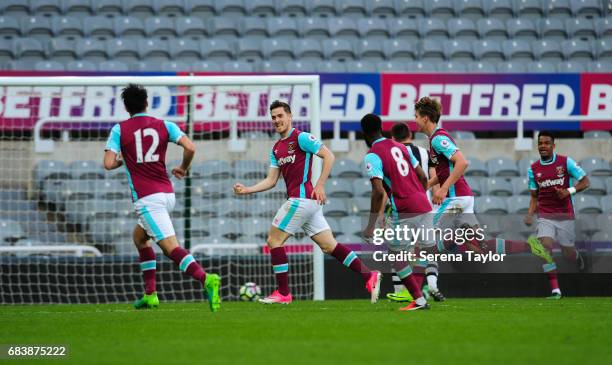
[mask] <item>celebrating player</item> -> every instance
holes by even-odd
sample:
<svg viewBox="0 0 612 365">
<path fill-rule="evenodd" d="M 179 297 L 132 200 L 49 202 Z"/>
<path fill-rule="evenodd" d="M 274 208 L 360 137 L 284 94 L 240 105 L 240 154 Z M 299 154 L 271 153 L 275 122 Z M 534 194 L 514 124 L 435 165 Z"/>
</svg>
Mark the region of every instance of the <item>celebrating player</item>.
<svg viewBox="0 0 612 365">
<path fill-rule="evenodd" d="M 367 114 L 361 120 L 361 126 L 366 143 L 370 149 L 364 159 L 367 174 L 370 179 L 372 188 L 370 216 L 368 224 L 363 233 L 366 238 L 372 237 L 383 203 L 385 195 L 389 198 L 392 209 L 391 217 L 387 220 L 386 227 L 392 229 L 398 225 L 413 224 L 427 228 L 432 226 L 425 221 L 430 215 L 432 208 L 425 192 L 427 181 L 425 174 L 410 150 L 401 144 L 382 136 L 382 122 L 379 116 L 372 114 Z M 429 309 L 428 304 L 421 291 L 420 285 L 413 274 L 412 265 L 407 260 L 402 261 L 394 261 L 394 269 L 404 285 L 415 300 L 399 310 L 410 310 Z M 389 242 L 389 249 L 395 251 L 405 251 L 411 243 L 405 244 L 394 240 Z"/>
<path fill-rule="evenodd" d="M 122 166 L 124 161 L 135 210 L 138 216 L 138 222 L 133 233 L 133 239 L 140 255 L 140 265 L 145 283 L 145 294 L 133 306 L 138 309 L 158 307 L 159 303 L 156 290 L 156 256 L 149 242 L 153 238 L 161 248 L 166 256 L 173 260 L 182 270 L 204 285 L 210 308 L 214 312 L 220 308 L 220 298 L 219 294 L 220 278 L 217 274 L 207 274 L 188 251 L 179 246 L 169 214 L 176 203 L 172 185 L 167 175 L 165 161 L 168 142 L 175 143 L 184 148 L 182 164 L 172 170 L 172 174 L 179 179 L 185 177 L 195 154 L 195 147 L 191 140 L 173 123 L 157 119 L 146 114 L 146 110 L 148 106 L 146 89 L 139 85 L 131 84 L 122 90 L 121 96 L 130 118 L 112 127 L 105 149 L 104 162 L 105 169 L 112 170 Z"/>
<path fill-rule="evenodd" d="M 269 106 L 273 125 L 280 138 L 274 145 L 270 153 L 270 167 L 266 178 L 253 186 L 247 187 L 240 183 L 234 184 L 234 192 L 239 195 L 255 193 L 269 190 L 275 186 L 281 174 L 286 184 L 288 200 L 281 206 L 273 220 L 267 241 L 271 254 L 271 259 L 278 289 L 260 302 L 268 304 L 276 303 L 287 304 L 293 302 L 288 283 L 288 260 L 284 245 L 285 241 L 301 227 L 325 253 L 330 254 L 350 269 L 360 274 L 366 282 L 366 288 L 371 294 L 371 302 L 377 302 L 382 276 L 380 272 L 369 270 L 355 253 L 342 244 L 337 243 L 323 214 L 321 205 L 326 201 L 324 186 L 329 175 L 335 158 L 332 152 L 328 149 L 312 134 L 300 131 L 292 127 L 292 116 L 290 106 L 285 102 L 275 101 Z M 312 186 L 311 179 L 313 154 L 323 159 L 323 168 L 316 186 Z"/>
<path fill-rule="evenodd" d="M 586 266 L 585 259 L 575 248 L 575 221 L 573 205 L 571 196 L 588 188 L 590 184 L 589 180 L 582 168 L 570 157 L 554 154 L 555 147 L 554 136 L 549 132 L 540 132 L 538 136 L 538 149 L 540 156 L 540 160 L 533 163 L 528 171 L 529 187 L 531 191 L 531 197 L 529 209 L 524 221 L 528 225 L 532 225 L 534 212 L 538 213 L 537 226 L 537 237 L 550 253 L 544 259 L 548 262 L 542 267 L 547 276 L 553 293 L 548 299 L 561 299 L 561 293 L 558 282 L 556 265 L 550 254 L 555 241 L 560 245 L 564 257 L 569 260 L 575 261 L 580 270 L 584 270 Z M 570 185 L 571 177 L 578 181 L 574 187 Z"/>
</svg>

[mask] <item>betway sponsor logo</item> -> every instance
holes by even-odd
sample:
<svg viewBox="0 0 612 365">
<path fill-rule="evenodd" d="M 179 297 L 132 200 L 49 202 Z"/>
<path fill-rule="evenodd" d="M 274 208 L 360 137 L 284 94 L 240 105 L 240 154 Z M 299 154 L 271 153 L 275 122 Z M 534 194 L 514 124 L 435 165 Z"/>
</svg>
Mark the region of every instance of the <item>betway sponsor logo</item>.
<svg viewBox="0 0 612 365">
<path fill-rule="evenodd" d="M 557 179 L 548 179 L 543 181 L 539 183 L 539 187 L 542 188 L 544 188 L 559 185 L 563 185 L 564 181 L 564 178 L 559 178 Z"/>
<path fill-rule="evenodd" d="M 292 155 L 290 156 L 284 157 L 279 159 L 278 161 L 278 165 L 279 167 L 284 165 L 285 164 L 290 163 L 294 163 L 296 155 Z"/>
</svg>

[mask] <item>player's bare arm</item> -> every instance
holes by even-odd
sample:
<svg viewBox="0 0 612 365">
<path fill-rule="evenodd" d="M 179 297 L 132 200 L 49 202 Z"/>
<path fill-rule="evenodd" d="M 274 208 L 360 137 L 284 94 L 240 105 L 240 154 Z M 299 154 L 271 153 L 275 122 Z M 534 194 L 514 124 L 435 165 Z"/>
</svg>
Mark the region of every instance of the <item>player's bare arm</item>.
<svg viewBox="0 0 612 365">
<path fill-rule="evenodd" d="M 438 178 L 436 174 L 436 171 L 434 167 L 429 167 L 429 174 L 430 178 L 428 182 L 426 190 L 432 189 L 432 193 L 436 194 L 434 193 L 440 188 Z"/>
<path fill-rule="evenodd" d="M 182 136 L 177 144 L 183 148 L 183 159 L 181 165 L 177 167 L 172 169 L 172 173 L 177 179 L 181 179 L 185 177 L 193 159 L 195 155 L 195 151 L 196 149 L 194 143 L 186 136 Z"/>
<path fill-rule="evenodd" d="M 434 204 L 441 204 L 444 199 L 445 199 L 449 189 L 465 172 L 469 164 L 467 160 L 460 151 L 456 151 L 450 159 L 454 166 L 452 171 L 448 178 L 438 191 L 433 194 L 432 200 Z"/>
<path fill-rule="evenodd" d="M 367 239 L 373 236 L 373 232 L 376 226 L 376 222 L 378 217 L 378 213 L 381 211 L 386 193 L 381 179 L 375 178 L 370 180 L 372 186 L 371 201 L 371 205 L 369 218 L 368 223 L 363 233 L 364 237 Z"/>
<path fill-rule="evenodd" d="M 321 158 L 323 162 L 322 172 L 318 180 L 316 185 L 313 189 L 312 193 L 311 198 L 315 200 L 320 204 L 324 204 L 326 200 L 326 196 L 324 188 L 326 182 L 330 174 L 333 165 L 335 161 L 335 157 L 333 153 L 326 146 L 322 146 L 317 154 L 317 156 Z"/>
<path fill-rule="evenodd" d="M 531 190 L 531 196 L 528 211 L 524 219 L 524 223 L 530 227 L 533 223 L 533 215 L 535 214 L 537 207 L 537 197 L 538 195 L 537 190 Z"/>
<path fill-rule="evenodd" d="M 120 154 L 118 154 L 112 151 L 108 150 L 106 150 L 104 155 L 103 164 L 105 169 L 108 170 L 112 170 L 117 168 L 123 165 L 123 161 L 120 158 Z"/>
<path fill-rule="evenodd" d="M 590 182 L 587 176 L 584 176 L 583 178 L 578 181 L 578 183 L 571 188 L 567 189 L 561 188 L 557 188 L 556 190 L 557 198 L 561 200 L 563 200 L 569 197 L 573 193 L 577 193 L 582 191 L 586 189 L 590 186 Z M 575 189 L 571 192 L 570 189 Z"/>
<path fill-rule="evenodd" d="M 280 168 L 271 167 L 268 171 L 266 178 L 254 185 L 249 187 L 247 187 L 241 183 L 234 184 L 233 189 L 235 194 L 239 195 L 243 195 L 265 191 L 273 188 L 277 183 L 280 176 Z"/>
</svg>

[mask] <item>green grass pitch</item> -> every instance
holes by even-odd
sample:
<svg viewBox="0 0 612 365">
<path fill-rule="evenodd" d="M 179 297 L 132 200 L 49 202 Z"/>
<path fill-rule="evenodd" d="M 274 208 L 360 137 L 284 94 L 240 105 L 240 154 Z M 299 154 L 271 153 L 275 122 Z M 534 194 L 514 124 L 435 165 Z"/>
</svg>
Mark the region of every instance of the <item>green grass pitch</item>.
<svg viewBox="0 0 612 365">
<path fill-rule="evenodd" d="M 505 299 L 450 299 L 443 303 L 433 303 L 430 311 L 398 312 L 399 305 L 382 300 L 374 306 L 365 300 L 351 300 L 316 302 L 295 302 L 288 306 L 267 306 L 257 303 L 225 302 L 220 312 L 210 313 L 206 303 L 163 303 L 158 310 L 136 311 L 128 305 L 66 305 L 0 306 L 0 344 L 66 344 L 70 346 L 69 358 L 52 360 L 24 359 L 9 362 L 16 364 L 34 363 L 85 364 L 275 364 L 459 364 L 609 364 L 612 356 L 612 298 L 565 298 L 559 301 L 540 299 L 509 298 Z"/>
</svg>

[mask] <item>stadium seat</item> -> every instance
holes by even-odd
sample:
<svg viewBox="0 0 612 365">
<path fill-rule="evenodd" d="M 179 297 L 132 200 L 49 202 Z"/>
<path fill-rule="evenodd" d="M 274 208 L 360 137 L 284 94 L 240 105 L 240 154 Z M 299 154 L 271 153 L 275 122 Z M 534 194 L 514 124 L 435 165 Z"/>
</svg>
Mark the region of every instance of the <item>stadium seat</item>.
<svg viewBox="0 0 612 365">
<path fill-rule="evenodd" d="M 591 131 L 585 131 L 583 135 L 584 139 L 607 139 L 611 137 L 611 135 L 609 131 L 599 131 L 593 130 Z"/>
<path fill-rule="evenodd" d="M 519 196 L 514 196 L 511 198 L 507 199 L 507 204 L 509 214 L 520 214 L 522 215 L 527 213 L 531 199 L 530 196 L 523 195 Z"/>
<path fill-rule="evenodd" d="M 465 173 L 465 176 L 489 176 L 489 171 L 485 163 L 480 160 L 476 158 L 468 157 L 469 165 Z"/>
<path fill-rule="evenodd" d="M 21 239 L 26 238 L 25 233 L 19 223 L 15 221 L 9 220 L 0 220 L 0 245 L 3 245 L 7 246 Z"/>
<path fill-rule="evenodd" d="M 236 228 L 241 226 L 239 220 L 228 218 L 215 218 L 208 221 L 209 225 L 209 236 L 216 237 L 222 237 L 229 240 L 234 240 L 241 234 Z"/>
<path fill-rule="evenodd" d="M 245 219 L 241 223 L 241 228 L 240 232 L 247 236 L 253 236 L 262 241 L 267 239 L 268 233 L 270 227 L 270 223 L 265 218 L 257 217 Z"/>
<path fill-rule="evenodd" d="M 232 167 L 226 161 L 218 160 L 208 160 L 198 165 L 202 171 L 201 176 L 202 178 L 219 179 L 225 179 L 234 178 L 233 171 Z"/>
<path fill-rule="evenodd" d="M 108 72 L 128 72 L 129 70 L 128 66 L 124 63 L 120 61 L 110 60 L 112 61 L 106 61 L 102 62 L 98 65 L 98 69 L 99 71 Z"/>
<path fill-rule="evenodd" d="M 557 65 L 557 71 L 560 73 L 581 73 L 586 71 L 586 69 L 584 65 L 580 63 L 574 62 L 562 62 Z"/>
<path fill-rule="evenodd" d="M 106 51 L 105 43 L 99 40 L 92 38 L 86 38 L 80 40 L 76 42 L 76 53 L 80 60 L 94 62 L 101 62 L 108 59 L 108 54 Z"/>
<path fill-rule="evenodd" d="M 333 199 L 328 199 L 328 203 L 323 206 L 323 211 L 325 216 L 334 217 L 344 217 L 349 215 L 349 211 L 344 200 L 337 198 Z"/>
<path fill-rule="evenodd" d="M 299 18 L 303 17 L 307 15 L 308 11 L 304 3 L 304 0 L 277 0 L 277 8 L 280 15 L 289 16 L 295 18 Z"/>
<path fill-rule="evenodd" d="M 476 138 L 474 133 L 470 131 L 452 131 L 450 133 L 453 138 L 453 139 L 460 140 L 475 140 Z"/>
<path fill-rule="evenodd" d="M 74 161 L 68 165 L 68 169 L 72 178 L 75 179 L 104 179 L 104 171 L 100 162 L 94 161 L 89 161 L 81 160 L 79 161 Z"/>
<path fill-rule="evenodd" d="M 30 11 L 28 2 L 18 1 L 12 1 L 10 2 L 5 2 L 1 5 L 3 9 L 2 12 L 4 16 L 11 17 L 18 19 L 22 18 L 29 15 Z"/>
<path fill-rule="evenodd" d="M 612 37 L 607 37 L 609 38 L 599 40 L 595 42 L 595 50 L 598 60 L 612 62 Z"/>
<path fill-rule="evenodd" d="M 447 60 L 463 64 L 465 66 L 463 63 L 472 62 L 475 58 L 474 54 L 472 51 L 471 42 L 464 40 L 449 40 L 444 43 L 445 56 Z"/>
<path fill-rule="evenodd" d="M 35 16 L 31 17 L 21 18 L 21 33 L 23 36 L 35 38 L 43 41 L 53 36 L 53 32 L 50 18 L 45 17 L 41 16 Z"/>
<path fill-rule="evenodd" d="M 426 37 L 427 41 L 436 40 L 443 41 L 448 39 L 449 35 L 448 31 L 444 22 L 437 18 L 425 18 L 421 20 L 419 26 L 421 39 Z"/>
<path fill-rule="evenodd" d="M 574 37 L 579 38 L 583 40 L 594 40 L 597 36 L 596 31 L 594 23 L 591 19 L 583 18 L 576 18 L 572 19 L 566 19 L 565 26 L 568 31 L 570 38 Z"/>
<path fill-rule="evenodd" d="M 49 18 L 53 16 L 56 16 L 63 13 L 63 8 L 61 2 L 52 0 L 30 0 L 30 11 L 34 14 L 45 17 Z"/>
<path fill-rule="evenodd" d="M 287 198 L 286 185 L 283 181 L 279 181 L 273 188 L 263 193 L 263 196 L 270 199 L 282 200 L 286 200 Z"/>
<path fill-rule="evenodd" d="M 188 14 L 191 16 L 202 18 L 204 19 L 209 18 L 215 15 L 215 0 L 184 0 L 186 12 Z"/>
<path fill-rule="evenodd" d="M 177 39 L 169 43 L 169 48 L 171 57 L 176 60 L 188 63 L 198 61 L 202 58 L 200 47 L 197 41 L 189 38 L 185 38 L 181 39 Z M 181 71 L 186 71 L 185 69 Z"/>
<path fill-rule="evenodd" d="M 413 60 L 417 58 L 417 50 L 411 42 L 404 40 L 390 39 L 383 41 L 382 45 L 385 57 L 390 60 L 396 62 L 409 61 Z"/>
<path fill-rule="evenodd" d="M 239 28 L 237 22 L 237 18 L 226 16 L 221 17 L 214 17 L 208 21 L 209 27 L 209 34 L 216 39 L 221 39 L 229 41 L 236 39 L 239 35 Z"/>
<path fill-rule="evenodd" d="M 436 66 L 432 63 L 426 62 L 410 62 L 405 64 L 402 70 L 407 71 L 418 73 L 430 73 L 438 70 L 437 69 Z"/>
<path fill-rule="evenodd" d="M 31 38 L 23 38 L 19 39 L 16 39 L 13 45 L 14 49 L 13 54 L 17 56 L 19 60 L 24 61 L 34 61 L 32 62 L 43 60 L 45 57 L 45 52 L 41 44 L 38 40 Z"/>
<path fill-rule="evenodd" d="M 337 178 L 333 178 L 328 180 L 326 184 L 326 188 L 327 196 L 333 198 L 353 198 L 353 192 L 351 183 L 345 179 Z"/>
<path fill-rule="evenodd" d="M 336 9 L 336 13 L 344 17 L 351 18 L 363 18 L 368 14 L 368 10 L 366 5 L 366 1 L 362 0 L 335 0 Z"/>
<path fill-rule="evenodd" d="M 283 40 L 271 39 L 263 42 L 262 46 L 263 54 L 266 59 L 273 59 L 279 61 L 287 61 L 295 59 L 291 43 Z"/>
<path fill-rule="evenodd" d="M 506 199 L 500 197 L 492 196 L 483 196 L 475 198 L 475 209 L 476 213 L 485 214 L 507 214 L 508 210 L 505 203 Z"/>
<path fill-rule="evenodd" d="M 234 176 L 239 179 L 264 179 L 267 174 L 267 164 L 259 161 L 249 160 L 238 160 L 234 162 Z"/>
<path fill-rule="evenodd" d="M 441 19 L 445 21 L 455 16 L 455 8 L 451 0 L 433 0 L 425 2 L 425 8 L 426 12 L 429 17 Z"/>
<path fill-rule="evenodd" d="M 478 19 L 476 24 L 480 36 L 483 40 L 487 40 L 491 42 L 504 41 L 508 39 L 508 33 L 505 25 L 500 19 L 494 18 Z"/>
<path fill-rule="evenodd" d="M 35 63 L 34 69 L 37 71 L 65 71 L 64 65 L 62 63 L 55 61 L 40 61 Z"/>
<path fill-rule="evenodd" d="M 48 53 L 50 57 L 55 61 L 63 63 L 69 62 L 75 60 L 77 56 L 75 49 L 75 42 L 71 40 L 64 38 L 53 38 L 48 44 Z"/>
<path fill-rule="evenodd" d="M 474 41 L 479 38 L 479 34 L 475 24 L 473 20 L 465 18 L 457 18 L 455 19 L 450 19 L 447 24 L 450 37 L 454 39 L 458 39 L 470 41 Z M 468 3 L 468 0 L 464 0 L 459 3 Z"/>
<path fill-rule="evenodd" d="M 309 8 L 309 14 L 314 17 L 332 17 L 337 15 L 334 0 L 313 0 L 311 1 L 305 1 L 305 3 Z"/>
<path fill-rule="evenodd" d="M 355 21 L 349 18 L 328 18 L 328 29 L 332 39 L 344 39 L 350 41 L 356 41 L 359 37 L 359 32 Z"/>
<path fill-rule="evenodd" d="M 503 178 L 491 177 L 483 181 L 486 183 L 483 187 L 484 195 L 496 196 L 500 196 L 505 197 L 513 195 L 513 188 L 511 184 Z"/>
<path fill-rule="evenodd" d="M 360 167 L 357 163 L 350 159 L 340 159 L 335 161 L 334 167 L 332 171 L 332 176 L 336 177 L 345 178 L 357 178 L 362 177 L 362 171 Z"/>
<path fill-rule="evenodd" d="M 509 40 L 503 42 L 502 47 L 506 60 L 528 62 L 534 60 L 534 55 L 531 48 L 531 45 L 525 41 L 519 40 Z"/>
<path fill-rule="evenodd" d="M 210 180 L 205 180 L 200 183 L 194 185 L 192 189 L 193 193 L 201 196 L 206 199 L 223 199 L 232 195 L 231 186 L 224 181 Z"/>
<path fill-rule="evenodd" d="M 376 68 L 378 72 L 402 72 L 407 70 L 406 66 L 407 66 L 405 62 L 382 61 L 381 61 L 376 64 Z"/>
<path fill-rule="evenodd" d="M 116 38 L 106 42 L 107 52 L 113 60 L 128 63 L 137 61 L 139 58 L 138 47 L 137 43 L 134 39 L 126 38 Z"/>
<path fill-rule="evenodd" d="M 595 25 L 597 36 L 600 38 L 608 38 L 612 37 L 612 18 L 609 14 L 608 17 L 604 18 L 600 18 L 595 20 Z"/>
<path fill-rule="evenodd" d="M 67 180 L 63 182 L 61 190 L 61 195 L 64 200 L 76 199 L 85 200 L 94 198 L 95 194 L 95 188 L 96 184 L 93 183 L 93 180 Z"/>
<path fill-rule="evenodd" d="M 578 39 L 572 39 L 561 42 L 561 46 L 566 60 L 578 62 L 589 62 L 594 59 L 594 55 L 591 49 L 589 42 Z"/>
<path fill-rule="evenodd" d="M 280 207 L 284 202 L 280 200 L 276 199 L 264 199 L 259 198 L 246 202 L 248 210 L 253 217 L 263 217 L 272 218 L 276 213 Z"/>
<path fill-rule="evenodd" d="M 585 194 L 589 195 L 602 196 L 607 194 L 607 190 L 605 181 L 603 177 L 602 177 L 593 176 L 589 178 L 590 184 L 589 188 L 585 190 Z"/>
<path fill-rule="evenodd" d="M 156 12 L 154 4 L 155 0 L 122 0 L 123 10 L 124 13 L 143 19 L 153 16 Z"/>
<path fill-rule="evenodd" d="M 528 72 L 535 73 L 556 73 L 557 71 L 555 66 L 553 63 L 547 62 L 541 61 L 543 62 L 532 62 L 527 64 L 527 68 Z"/>
<path fill-rule="evenodd" d="M 440 72 L 453 73 L 463 73 L 467 72 L 467 68 L 465 64 L 466 63 L 458 62 L 444 62 L 437 64 L 436 70 Z"/>
<path fill-rule="evenodd" d="M 282 41 L 287 40 L 297 39 L 299 36 L 299 31 L 296 20 L 291 18 L 285 17 L 272 17 L 267 19 L 267 32 L 271 38 L 278 39 Z"/>
<path fill-rule="evenodd" d="M 304 61 L 311 60 L 319 61 L 325 58 L 321 45 L 317 40 L 306 38 L 300 39 L 293 42 L 293 48 L 294 54 L 298 60 Z"/>
<path fill-rule="evenodd" d="M 455 11 L 456 15 L 465 18 L 469 19 L 473 21 L 477 21 L 477 20 L 485 17 L 485 14 L 483 4 L 481 0 L 460 0 L 455 3 Z"/>
<path fill-rule="evenodd" d="M 177 31 L 174 23 L 172 19 L 167 17 L 151 17 L 146 19 L 145 20 L 144 25 L 147 36 L 152 37 L 157 37 L 166 36 L 173 37 L 177 36 Z"/>
<path fill-rule="evenodd" d="M 369 214 L 371 205 L 371 201 L 370 197 L 354 197 L 349 204 L 349 208 L 351 212 L 352 215 L 358 215 Z"/>
<path fill-rule="evenodd" d="M 123 11 L 121 0 L 97 0 L 92 3 L 92 9 L 91 13 L 102 16 L 112 17 L 116 17 L 122 15 Z M 76 3 L 84 4 L 81 0 L 72 0 Z M 84 13 L 80 12 L 76 15 L 84 15 Z"/>
<path fill-rule="evenodd" d="M 185 72 L 189 70 L 189 64 L 183 61 L 167 60 L 168 61 L 163 61 L 161 62 L 159 70 L 163 72 Z"/>
<path fill-rule="evenodd" d="M 218 217 L 240 218 L 251 216 L 251 212 L 244 209 L 245 202 L 244 199 L 232 198 L 226 198 L 228 199 L 221 200 L 218 206 Z"/>
<path fill-rule="evenodd" d="M 119 36 L 123 37 L 127 37 L 142 38 L 146 36 L 144 26 L 141 20 L 137 18 L 133 17 L 114 17 L 114 23 L 115 33 Z"/>
<path fill-rule="evenodd" d="M 195 17 L 187 16 L 189 17 L 180 17 L 175 19 L 175 23 L 176 31 L 179 36 L 186 37 L 191 37 L 200 38 L 204 37 L 209 33 L 202 19 Z"/>
<path fill-rule="evenodd" d="M 474 196 L 480 196 L 484 195 L 483 192 L 482 183 L 487 179 L 485 178 L 473 176 L 465 176 L 465 179 L 474 194 Z"/>
<path fill-rule="evenodd" d="M 21 28 L 18 21 L 14 17 L 0 16 L 0 37 L 15 37 L 19 36 L 21 32 Z"/>
<path fill-rule="evenodd" d="M 283 73 L 286 71 L 285 68 L 285 63 L 281 61 L 271 60 L 264 60 L 266 61 L 261 61 L 259 64 L 259 72 L 272 74 L 277 73 Z"/>
<path fill-rule="evenodd" d="M 25 71 L 34 69 L 36 63 L 41 62 L 37 60 L 23 60 L 19 59 L 17 60 L 11 61 L 6 64 L 4 68 L 7 70 L 16 70 Z"/>
<path fill-rule="evenodd" d="M 474 55 L 478 60 L 483 61 L 494 63 L 502 62 L 505 57 L 500 42 L 496 41 L 483 40 L 481 41 L 477 41 L 473 43 Z"/>
<path fill-rule="evenodd" d="M 238 41 L 237 46 L 237 55 L 238 59 L 250 62 L 258 61 L 262 60 L 264 56 L 262 50 L 262 42 L 260 38 L 255 38 L 250 37 L 246 38 L 242 38 Z M 267 43 L 267 40 L 263 41 Z"/>
<path fill-rule="evenodd" d="M 303 18 L 298 21 L 299 30 L 301 30 L 301 34 L 304 39 L 322 40 L 330 37 L 327 21 L 322 18 Z"/>
<path fill-rule="evenodd" d="M 609 163 L 602 158 L 593 156 L 594 157 L 588 157 L 581 160 L 579 164 L 584 170 L 588 176 L 612 176 L 612 170 L 610 167 Z"/>
<path fill-rule="evenodd" d="M 551 62 L 558 62 L 562 61 L 564 57 L 560 44 L 554 41 L 548 40 L 535 41 L 537 42 L 532 43 L 532 50 L 537 60 Z"/>
<path fill-rule="evenodd" d="M 348 41 L 341 39 L 331 39 L 322 41 L 322 47 L 324 55 L 328 59 L 340 61 L 345 61 L 355 59 L 355 54 L 353 50 L 352 46 Z"/>
<path fill-rule="evenodd" d="M 353 192 L 355 197 L 369 197 L 371 194 L 371 182 L 367 179 L 356 179 L 352 182 L 353 188 Z M 612 190 L 612 186 L 611 184 L 611 188 Z"/>
<path fill-rule="evenodd" d="M 361 39 L 356 44 L 356 51 L 358 59 L 364 62 L 370 62 L 374 63 L 382 61 L 386 58 L 385 53 L 383 49 L 383 43 L 379 40 Z"/>
<path fill-rule="evenodd" d="M 539 28 L 540 36 L 544 39 L 550 41 L 560 42 L 568 38 L 568 33 L 565 25 L 560 19 L 554 18 L 547 18 L 539 20 Z"/>
<path fill-rule="evenodd" d="M 67 200 L 65 206 L 64 219 L 66 224 L 73 225 L 81 225 L 85 227 L 88 221 L 94 217 L 95 213 L 94 208 L 96 207 L 95 203 L 98 201 L 92 200 Z"/>
<path fill-rule="evenodd" d="M 309 73 L 316 72 L 318 62 L 313 60 L 304 60 L 302 61 L 294 61 L 286 63 L 286 71 L 292 73 Z"/>
<path fill-rule="evenodd" d="M 609 215 L 611 212 L 612 214 L 612 195 L 608 195 L 601 197 L 601 207 L 603 212 Z M 601 227 L 605 227 L 607 226 L 603 226 Z"/>
<path fill-rule="evenodd" d="M 424 62 L 441 62 L 445 61 L 444 51 L 444 47 L 442 42 L 436 42 L 438 41 L 433 41 L 421 42 L 420 60 Z"/>
<path fill-rule="evenodd" d="M 530 19 L 538 19 L 544 16 L 545 12 L 545 8 L 542 0 L 520 0 L 515 3 L 515 15 L 517 15 L 517 18 Z"/>
<path fill-rule="evenodd" d="M 489 176 L 498 176 L 507 177 L 520 176 L 517 166 L 515 162 L 507 158 L 503 157 L 496 157 L 488 160 L 486 164 L 489 172 Z"/>
<path fill-rule="evenodd" d="M 567 18 L 572 17 L 572 12 L 570 4 L 570 0 L 548 0 L 548 4 L 546 14 L 548 18 L 566 19 Z"/>
<path fill-rule="evenodd" d="M 590 195 L 581 194 L 574 197 L 574 208 L 576 213 L 587 214 L 597 214 L 602 213 L 602 209 L 598 198 Z"/>
<path fill-rule="evenodd" d="M 418 41 L 420 37 L 419 22 L 415 19 L 398 18 L 394 18 L 387 21 L 390 32 L 392 37 L 399 38 L 406 40 L 413 41 Z"/>
<path fill-rule="evenodd" d="M 269 26 L 264 18 L 256 17 L 247 17 L 242 21 L 240 22 L 241 28 L 241 33 L 242 37 L 248 37 L 252 39 L 259 38 L 267 38 L 269 35 L 268 30 Z"/>
<path fill-rule="evenodd" d="M 115 30 L 114 25 L 112 19 L 106 17 L 100 16 L 85 17 L 82 22 L 83 26 L 84 35 L 87 37 L 94 37 L 98 39 L 105 38 L 111 38 L 115 37 Z"/>
<path fill-rule="evenodd" d="M 415 18 L 424 17 L 426 13 L 424 2 L 423 0 L 395 0 L 395 4 L 396 14 L 401 18 Z"/>
<path fill-rule="evenodd" d="M 63 161 L 51 160 L 41 160 L 36 166 L 33 171 L 33 176 L 36 183 L 37 187 L 42 188 L 43 186 L 43 181 L 47 179 L 59 180 L 70 179 L 71 177 L 67 166 Z"/>
<path fill-rule="evenodd" d="M 344 217 L 339 220 L 341 232 L 346 235 L 352 235 L 361 236 L 363 230 L 367 222 L 364 218 L 356 216 L 347 216 L 349 217 Z"/>
<path fill-rule="evenodd" d="M 185 8 L 182 0 L 178 2 L 174 0 L 155 0 L 154 4 L 156 8 L 156 12 L 161 16 L 176 18 L 185 15 Z"/>
<path fill-rule="evenodd" d="M 364 38 L 370 40 L 384 40 L 390 38 L 390 31 L 384 19 L 376 18 L 366 18 L 357 20 L 357 29 L 361 38 Z"/>
<path fill-rule="evenodd" d="M 254 72 L 257 68 L 256 62 L 240 61 L 230 61 L 232 62 L 227 62 L 223 64 L 223 71 L 230 73 L 250 73 Z"/>
<path fill-rule="evenodd" d="M 527 67 L 525 63 L 519 62 L 514 62 L 510 61 L 508 62 L 501 62 L 497 64 L 497 71 L 501 73 L 522 73 L 527 71 Z"/>
<path fill-rule="evenodd" d="M 132 220 L 121 218 L 117 218 L 110 220 L 94 220 L 90 219 L 88 223 L 88 228 L 90 237 L 93 242 L 103 244 L 112 244 L 116 242 L 120 236 L 129 237 L 131 234 L 134 226 Z"/>
<path fill-rule="evenodd" d="M 218 72 L 222 70 L 222 68 L 217 62 L 213 61 L 197 61 L 199 62 L 192 63 L 190 69 L 190 71 L 195 72 Z"/>
<path fill-rule="evenodd" d="M 83 27 L 81 19 L 74 17 L 55 17 L 51 19 L 51 26 L 55 37 L 84 37 Z M 0 17 L 0 25 L 2 21 Z"/>
<path fill-rule="evenodd" d="M 219 39 L 205 39 L 200 42 L 200 49 L 204 58 L 208 61 L 225 62 L 233 59 L 233 50 L 230 46 L 225 40 Z"/>
<path fill-rule="evenodd" d="M 484 1 L 485 12 L 489 18 L 497 18 L 503 21 L 514 17 L 514 10 L 512 4 L 510 0 L 491 0 L 487 1 Z"/>
<path fill-rule="evenodd" d="M 517 18 L 508 20 L 506 24 L 506 28 L 510 37 L 515 40 L 521 40 L 529 42 L 534 41 L 538 39 L 538 34 L 537 29 L 532 21 L 529 20 L 529 19 Z"/>
<path fill-rule="evenodd" d="M 525 157 L 518 161 L 518 167 L 520 176 L 527 176 L 528 169 L 532 167 L 530 166 L 535 162 L 539 160 L 539 157 Z"/>
<path fill-rule="evenodd" d="M 320 73 L 343 73 L 347 72 L 346 66 L 345 62 L 330 60 L 332 61 L 324 61 L 317 64 L 316 71 Z"/>
<path fill-rule="evenodd" d="M 582 0 L 578 1 L 572 1 L 570 2 L 573 15 L 576 17 L 586 17 L 590 18 L 602 16 L 602 7 L 599 0 Z"/>
</svg>

